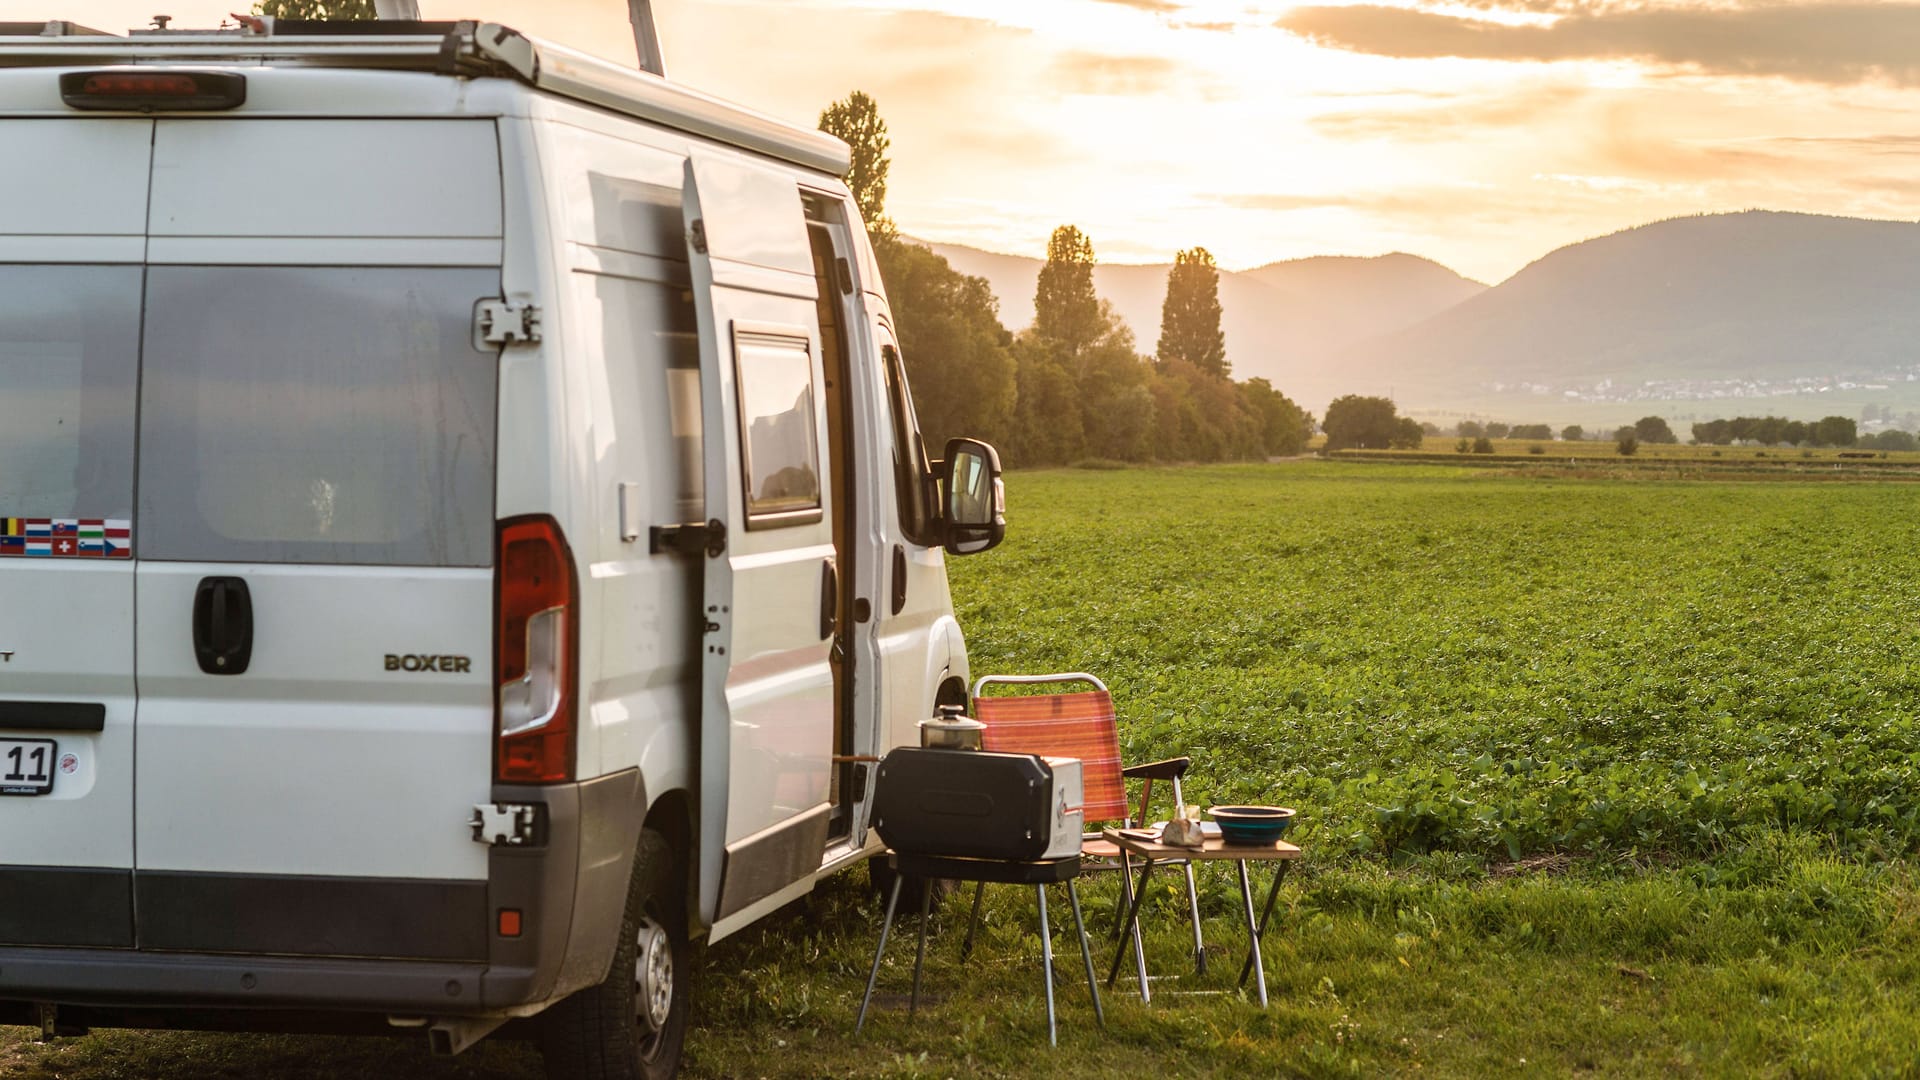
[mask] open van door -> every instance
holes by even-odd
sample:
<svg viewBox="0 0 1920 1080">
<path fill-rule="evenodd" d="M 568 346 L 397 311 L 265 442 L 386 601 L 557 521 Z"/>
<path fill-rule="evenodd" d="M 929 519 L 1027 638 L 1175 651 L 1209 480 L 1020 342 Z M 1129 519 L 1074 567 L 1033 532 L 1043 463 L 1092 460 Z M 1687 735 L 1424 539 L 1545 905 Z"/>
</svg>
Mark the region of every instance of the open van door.
<svg viewBox="0 0 1920 1080">
<path fill-rule="evenodd" d="M 837 622 L 838 568 L 832 530 L 832 503 L 823 374 L 810 246 L 799 189 L 792 177 L 725 151 L 695 149 L 686 166 L 683 203 L 700 341 L 704 427 L 705 525 L 698 868 L 699 920 L 720 937 L 818 871 L 827 836 L 835 715 L 830 650 Z"/>
</svg>

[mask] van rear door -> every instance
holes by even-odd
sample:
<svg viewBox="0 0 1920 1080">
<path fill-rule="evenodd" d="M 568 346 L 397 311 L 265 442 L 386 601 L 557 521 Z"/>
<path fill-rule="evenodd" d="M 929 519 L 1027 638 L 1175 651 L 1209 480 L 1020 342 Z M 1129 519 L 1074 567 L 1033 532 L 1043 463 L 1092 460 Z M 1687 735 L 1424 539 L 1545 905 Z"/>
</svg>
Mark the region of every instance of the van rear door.
<svg viewBox="0 0 1920 1080">
<path fill-rule="evenodd" d="M 134 572 L 127 539 L 133 507 L 134 421 L 151 120 L 91 119 L 0 119 L 0 333 L 0 944 L 131 947 L 135 696 L 133 644 Z"/>
<path fill-rule="evenodd" d="M 491 774 L 496 355 L 474 348 L 475 301 L 500 295 L 500 162 L 492 123 L 462 120 L 353 121 L 212 119 L 157 122 L 140 410 L 138 614 L 139 735 L 136 809 L 138 940 L 141 948 L 478 960 L 485 957 L 487 852 L 461 824 L 474 805 L 489 801 Z"/>
</svg>

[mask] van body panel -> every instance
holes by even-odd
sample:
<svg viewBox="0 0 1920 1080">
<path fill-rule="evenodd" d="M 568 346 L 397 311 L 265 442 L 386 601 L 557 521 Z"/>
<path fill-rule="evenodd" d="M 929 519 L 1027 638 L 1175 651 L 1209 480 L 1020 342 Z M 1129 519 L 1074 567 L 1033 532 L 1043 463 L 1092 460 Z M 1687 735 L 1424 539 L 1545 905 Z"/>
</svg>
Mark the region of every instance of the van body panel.
<svg viewBox="0 0 1920 1080">
<path fill-rule="evenodd" d="M 206 120 L 161 119 L 154 132 L 152 212 L 148 232 L 155 237 L 342 237 L 499 238 L 502 220 L 498 145 L 493 122 L 485 120 L 397 120 L 251 119 L 241 122 L 225 117 Z M 381 162 L 379 170 L 364 167 L 368 160 Z M 414 179 L 413 183 L 395 183 L 400 175 Z"/>
<path fill-rule="evenodd" d="M 0 119 L 0 143 L 8 149 L 0 159 L 0 235 L 12 240 L 30 237 L 69 239 L 109 237 L 142 238 L 146 232 L 149 157 L 154 123 L 146 119 L 48 119 Z M 137 252 L 124 261 L 140 261 Z"/>
</svg>

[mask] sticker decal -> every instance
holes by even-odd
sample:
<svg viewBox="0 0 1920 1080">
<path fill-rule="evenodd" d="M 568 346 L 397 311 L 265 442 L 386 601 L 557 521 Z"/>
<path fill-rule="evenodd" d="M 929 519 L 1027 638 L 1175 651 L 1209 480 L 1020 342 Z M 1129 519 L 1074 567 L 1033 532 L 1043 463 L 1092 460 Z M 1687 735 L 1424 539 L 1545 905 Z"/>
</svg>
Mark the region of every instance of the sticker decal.
<svg viewBox="0 0 1920 1080">
<path fill-rule="evenodd" d="M 131 522 L 125 519 L 28 518 L 0 517 L 0 557 L 83 558 L 127 559 L 132 557 Z"/>
<path fill-rule="evenodd" d="M 79 761 L 75 754 L 69 753 L 61 757 L 59 764 L 60 771 L 64 774 L 71 775 L 78 771 Z"/>
</svg>

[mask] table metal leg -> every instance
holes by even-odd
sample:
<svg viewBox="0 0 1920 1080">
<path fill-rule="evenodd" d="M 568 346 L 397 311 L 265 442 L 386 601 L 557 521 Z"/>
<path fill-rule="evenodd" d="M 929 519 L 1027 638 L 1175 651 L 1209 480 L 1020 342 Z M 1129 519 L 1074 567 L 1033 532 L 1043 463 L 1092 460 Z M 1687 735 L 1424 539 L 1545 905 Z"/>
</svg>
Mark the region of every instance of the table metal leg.
<svg viewBox="0 0 1920 1080">
<path fill-rule="evenodd" d="M 1263 940 L 1282 884 L 1291 864 L 1282 860 L 1277 865 L 1259 921 L 1255 934 L 1257 939 Z M 1244 963 L 1237 983 L 1243 987 L 1254 963 L 1251 953 Z"/>
<path fill-rule="evenodd" d="M 855 1035 L 860 1034 L 874 990 L 878 972 L 884 953 L 888 936 L 895 913 L 901 886 L 901 878 L 896 874 L 890 890 L 882 931 L 856 1023 Z"/>
<path fill-rule="evenodd" d="M 1053 978 L 1051 936 L 1047 908 L 1046 888 L 1044 884 L 1037 884 L 1038 913 L 1043 955 L 1043 971 L 1047 1022 L 1050 1046 L 1057 1046 L 1057 1038 Z"/>
<path fill-rule="evenodd" d="M 923 878 L 923 889 L 918 938 L 909 1008 L 910 1018 L 916 1012 L 930 918 L 930 903 L 932 878 Z"/>
<path fill-rule="evenodd" d="M 1080 943 L 1086 975 L 1097 1023 L 1104 1028 L 1104 1016 L 1097 984 L 1097 978 L 1091 954 L 1091 945 L 1083 923 L 1076 882 L 1069 878 L 1068 884 L 1070 900 L 1073 912 L 1076 932 Z"/>
<path fill-rule="evenodd" d="M 961 954 L 961 960 L 963 964 L 969 957 L 974 945 L 984 891 L 985 881 L 976 883 L 976 891 L 972 902 L 967 933 L 964 939 Z"/>
<path fill-rule="evenodd" d="M 1260 947 L 1260 940 L 1248 873 L 1245 860 L 1237 860 L 1238 876 L 1250 937 L 1250 958 L 1255 975 L 1259 1002 L 1263 1010 L 1268 1004 L 1268 999 Z"/>
<path fill-rule="evenodd" d="M 1127 955 L 1127 947 L 1130 942 L 1135 953 L 1140 992 L 1143 1003 L 1150 1003 L 1151 993 L 1144 958 L 1144 951 L 1137 920 L 1138 913 L 1146 895 L 1145 887 L 1155 863 L 1151 860 L 1144 860 L 1138 884 L 1130 889 L 1130 903 L 1121 927 L 1121 938 L 1107 981 L 1109 989 L 1116 983 L 1118 972 Z"/>
<path fill-rule="evenodd" d="M 1192 925 L 1196 974 L 1204 976 L 1206 972 L 1206 957 L 1199 910 L 1194 865 L 1189 860 L 1184 867 L 1190 907 L 1190 917 Z"/>
</svg>

